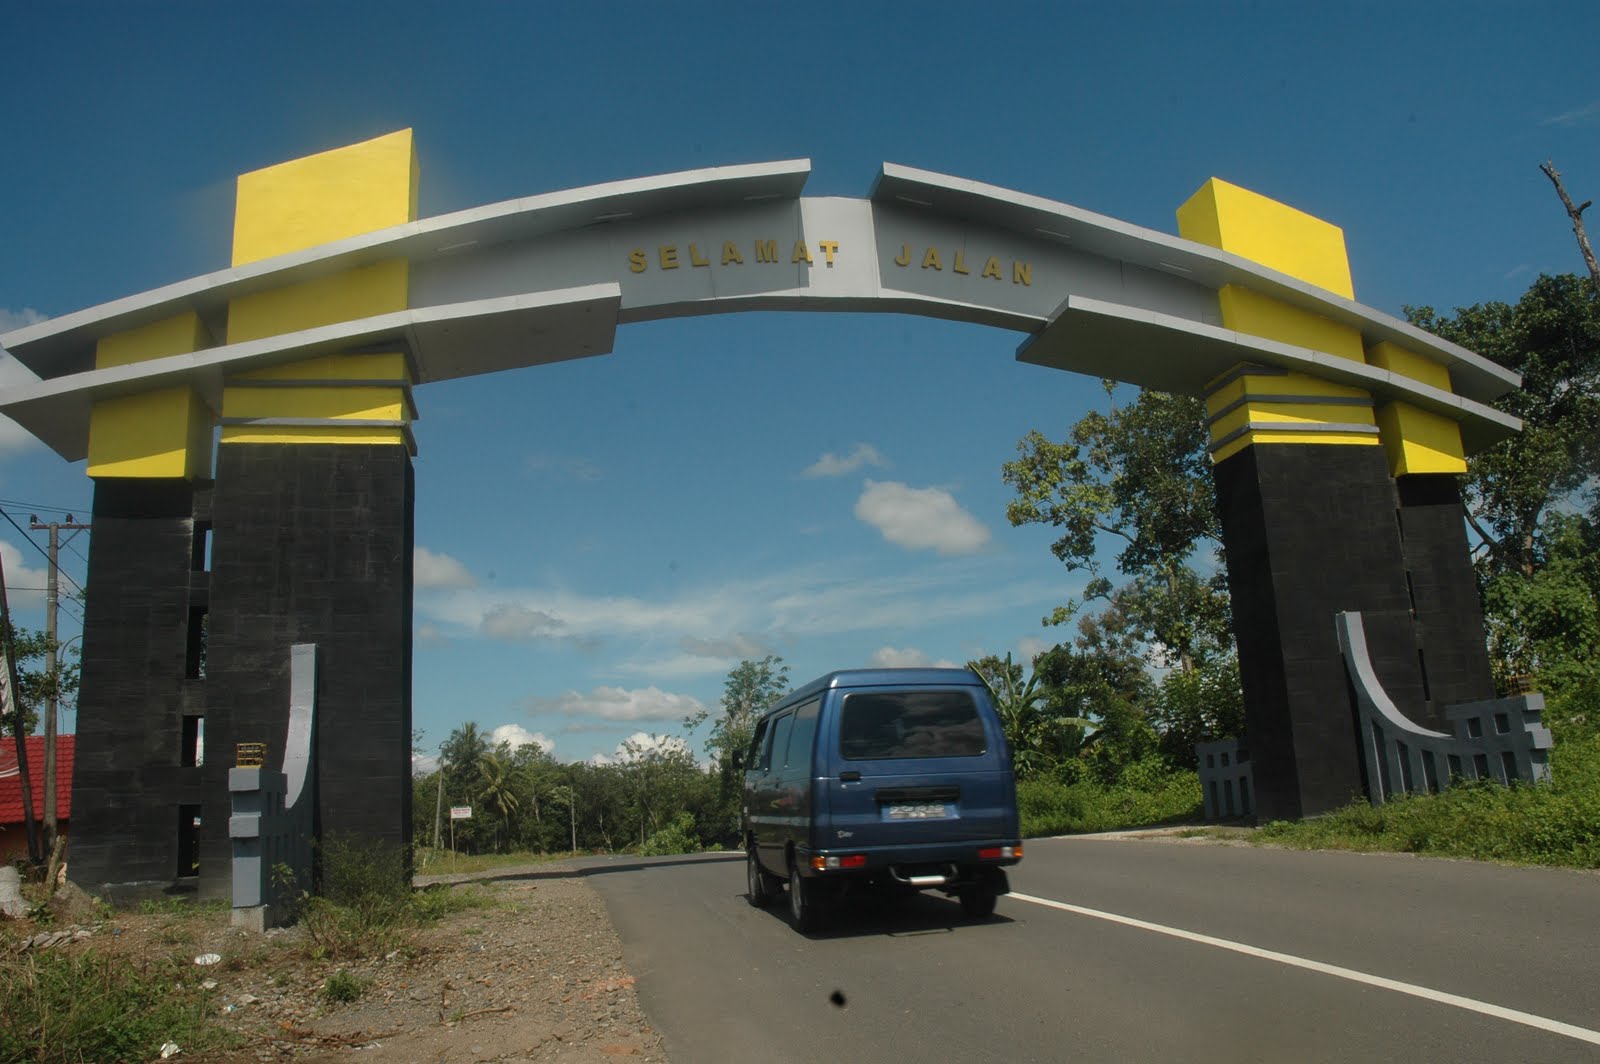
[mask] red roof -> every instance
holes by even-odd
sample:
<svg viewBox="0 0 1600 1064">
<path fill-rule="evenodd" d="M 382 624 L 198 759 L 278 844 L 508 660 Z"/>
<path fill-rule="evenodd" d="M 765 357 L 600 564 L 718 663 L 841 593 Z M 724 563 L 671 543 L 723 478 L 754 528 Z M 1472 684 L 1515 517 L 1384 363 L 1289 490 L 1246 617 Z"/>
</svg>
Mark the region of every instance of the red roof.
<svg viewBox="0 0 1600 1064">
<path fill-rule="evenodd" d="M 21 786 L 14 738 L 8 735 L 0 739 L 0 825 L 21 824 L 24 818 Z M 67 734 L 57 736 L 57 817 L 60 822 L 70 818 L 71 788 L 75 748 L 75 735 Z M 25 739 L 35 818 L 42 820 L 44 811 L 44 740 L 42 736 L 32 736 Z"/>
</svg>

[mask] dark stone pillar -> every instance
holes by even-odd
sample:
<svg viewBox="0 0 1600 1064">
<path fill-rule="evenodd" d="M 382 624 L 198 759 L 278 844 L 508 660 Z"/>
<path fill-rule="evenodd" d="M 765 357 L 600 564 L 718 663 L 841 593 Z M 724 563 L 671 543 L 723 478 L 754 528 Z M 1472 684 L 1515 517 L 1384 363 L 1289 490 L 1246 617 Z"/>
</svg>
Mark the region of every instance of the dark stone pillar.
<svg viewBox="0 0 1600 1064">
<path fill-rule="evenodd" d="M 319 651 L 313 773 L 318 835 L 355 837 L 370 843 L 408 847 L 411 839 L 411 669 L 414 473 L 406 447 L 393 445 L 225 443 L 219 448 L 207 679 L 211 713 L 208 730 L 207 786 L 224 788 L 237 741 L 266 742 L 267 768 L 281 771 L 288 714 L 289 648 L 294 643 L 315 643 Z M 229 849 L 225 818 L 207 821 L 201 844 L 203 869 L 225 868 Z M 226 896 L 229 881 L 202 875 L 202 895 Z"/>
<path fill-rule="evenodd" d="M 1412 474 L 1396 478 L 1405 561 L 1410 577 L 1418 640 L 1427 688 L 1428 708 L 1418 722 L 1437 730 L 1449 730 L 1443 715 L 1444 706 L 1495 698 L 1481 607 L 1468 546 L 1458 477 L 1452 474 Z"/>
<path fill-rule="evenodd" d="M 1377 673 L 1395 703 L 1407 711 L 1424 703 L 1402 552 L 1395 490 L 1381 447 L 1317 444 L 1256 444 L 1224 460 L 1214 468 L 1227 560 L 1259 814 L 1262 819 L 1297 818 L 1330 810 L 1364 793 L 1363 766 L 1333 617 L 1341 611 L 1361 611 Z"/>
<path fill-rule="evenodd" d="M 202 812 L 201 769 L 193 766 L 194 721 L 205 713 L 196 655 L 199 618 L 204 608 L 205 574 L 197 573 L 195 527 L 196 486 L 185 480 L 99 478 L 95 483 L 93 533 L 89 558 L 74 771 L 69 869 L 72 880 L 89 891 L 116 897 L 161 891 L 190 871 L 185 821 Z M 226 822 L 225 806 L 203 811 L 207 819 Z"/>
</svg>

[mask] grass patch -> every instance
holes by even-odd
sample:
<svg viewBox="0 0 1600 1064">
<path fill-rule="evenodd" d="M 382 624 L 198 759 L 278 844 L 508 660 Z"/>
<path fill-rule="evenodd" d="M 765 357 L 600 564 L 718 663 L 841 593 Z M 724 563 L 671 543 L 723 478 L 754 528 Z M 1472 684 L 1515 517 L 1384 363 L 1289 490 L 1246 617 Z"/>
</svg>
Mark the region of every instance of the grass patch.
<svg viewBox="0 0 1600 1064">
<path fill-rule="evenodd" d="M 184 981 L 190 970 L 175 957 L 139 965 L 89 952 L 67 952 L 53 950 L 0 960 L 0 1064 L 25 1061 L 43 1064 L 155 1060 L 163 1042 L 176 1042 L 186 1054 L 227 1045 L 232 1037 L 207 1023 L 211 995 Z"/>
<path fill-rule="evenodd" d="M 492 871 L 506 868 L 557 862 L 575 856 L 567 853 L 558 854 L 523 852 L 500 854 L 453 854 L 448 850 L 443 850 L 419 847 L 416 852 L 416 873 L 430 875 L 448 875 Z"/>
<path fill-rule="evenodd" d="M 329 975 L 325 981 L 323 988 L 323 995 L 329 1002 L 340 1003 L 349 1003 L 358 1000 L 365 989 L 365 982 L 358 977 L 341 968 Z"/>
<path fill-rule="evenodd" d="M 1362 800 L 1310 821 L 1268 823 L 1255 834 L 1256 841 L 1300 848 L 1406 852 L 1523 864 L 1600 869 L 1600 731 L 1591 715 L 1560 715 L 1559 708 L 1551 723 L 1555 736 L 1549 781 L 1535 785 L 1504 786 L 1482 782 L 1460 783 L 1436 795 L 1410 796 L 1375 807 Z"/>
<path fill-rule="evenodd" d="M 1198 817 L 1202 809 L 1202 796 L 1196 772 L 1168 770 L 1153 762 L 1142 762 L 1130 768 L 1118 783 L 1109 785 L 1086 779 L 1069 784 L 1047 778 L 1028 779 L 1018 782 L 1018 803 L 1022 834 L 1027 837 L 1094 832 L 1143 827 Z"/>
</svg>

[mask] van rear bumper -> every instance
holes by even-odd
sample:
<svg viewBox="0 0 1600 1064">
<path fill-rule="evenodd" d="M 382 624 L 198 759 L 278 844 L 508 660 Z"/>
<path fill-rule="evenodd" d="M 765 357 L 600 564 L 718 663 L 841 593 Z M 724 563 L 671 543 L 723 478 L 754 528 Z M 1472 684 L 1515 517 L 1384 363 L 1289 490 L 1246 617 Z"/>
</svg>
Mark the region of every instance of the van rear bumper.
<svg viewBox="0 0 1600 1064">
<path fill-rule="evenodd" d="M 979 855 L 982 850 L 1007 847 L 1021 848 L 1021 839 L 994 839 L 943 843 L 852 848 L 832 847 L 822 849 L 796 848 L 797 864 L 801 875 L 809 878 L 846 880 L 854 878 L 892 878 L 904 882 L 912 870 L 954 866 L 964 877 L 981 868 L 1002 868 L 1020 863 L 1021 857 L 984 858 Z M 865 858 L 864 862 L 853 866 L 819 870 L 814 868 L 812 858 Z"/>
</svg>

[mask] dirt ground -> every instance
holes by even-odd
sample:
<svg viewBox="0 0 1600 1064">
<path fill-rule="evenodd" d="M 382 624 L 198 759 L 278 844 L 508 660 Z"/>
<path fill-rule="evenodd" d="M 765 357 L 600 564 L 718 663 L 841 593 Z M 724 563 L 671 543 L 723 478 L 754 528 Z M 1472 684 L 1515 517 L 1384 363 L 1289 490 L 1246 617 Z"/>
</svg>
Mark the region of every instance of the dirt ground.
<svg viewBox="0 0 1600 1064">
<path fill-rule="evenodd" d="M 466 1064 L 470 1062 L 663 1062 L 667 1059 L 639 1004 L 603 903 L 581 877 L 567 876 L 561 866 L 539 865 L 536 878 L 510 878 L 522 870 L 496 870 L 491 878 L 434 888 L 481 893 L 481 903 L 422 929 L 390 955 L 351 963 L 317 959 L 301 927 L 256 934 L 229 927 L 227 911 L 210 910 L 123 914 L 97 921 L 84 912 L 33 930 L 26 921 L 6 923 L 2 949 L 94 950 L 129 957 L 219 955 L 220 961 L 193 968 L 197 985 L 214 979 L 209 991 L 217 1019 L 243 1039 L 240 1049 L 202 1054 L 183 1052 L 171 1059 L 231 1064 L 289 1060 L 303 1064 Z M 349 1003 L 330 1002 L 324 988 L 340 968 L 361 982 L 361 996 Z M 31 933 L 59 936 L 55 944 L 24 944 Z"/>
</svg>

